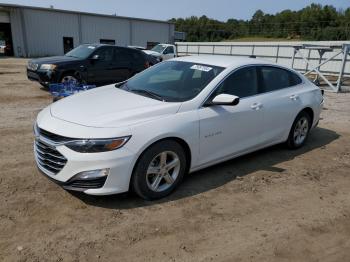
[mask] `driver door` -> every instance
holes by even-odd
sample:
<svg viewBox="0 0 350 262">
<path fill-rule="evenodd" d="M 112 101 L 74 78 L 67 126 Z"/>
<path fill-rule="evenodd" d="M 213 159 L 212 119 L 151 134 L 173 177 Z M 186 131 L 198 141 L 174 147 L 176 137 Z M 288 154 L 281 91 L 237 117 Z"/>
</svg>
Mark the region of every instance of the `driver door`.
<svg viewBox="0 0 350 262">
<path fill-rule="evenodd" d="M 263 109 L 258 92 L 258 80 L 256 67 L 253 66 L 240 69 L 232 74 L 223 81 L 209 98 L 210 102 L 216 95 L 223 94 L 230 94 L 240 97 L 240 101 L 238 105 L 234 106 L 223 106 L 219 105 L 209 106 L 204 106 L 199 109 L 200 127 L 200 164 L 205 164 L 207 163 L 251 151 L 259 147 L 261 132 L 264 130 L 263 125 Z"/>
<path fill-rule="evenodd" d="M 175 57 L 175 55 L 174 48 L 172 46 L 168 46 L 163 52 L 163 56 L 162 54 L 163 60 L 167 60 Z"/>
<path fill-rule="evenodd" d="M 93 55 L 91 56 L 95 56 L 98 58 L 94 60 L 90 59 L 90 65 L 88 69 L 88 75 L 89 83 L 93 83 L 99 85 L 110 83 L 113 78 L 113 69 L 114 51 L 114 47 L 110 47 L 105 46 L 107 47 L 102 47 L 95 51 Z"/>
</svg>

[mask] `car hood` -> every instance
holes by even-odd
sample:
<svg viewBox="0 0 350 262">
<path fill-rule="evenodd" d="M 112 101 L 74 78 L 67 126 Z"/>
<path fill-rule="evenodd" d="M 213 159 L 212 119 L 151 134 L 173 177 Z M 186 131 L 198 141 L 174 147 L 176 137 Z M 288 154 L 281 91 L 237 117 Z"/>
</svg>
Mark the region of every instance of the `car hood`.
<svg viewBox="0 0 350 262">
<path fill-rule="evenodd" d="M 61 100 L 52 104 L 50 110 L 52 116 L 59 119 L 69 122 L 85 126 L 106 128 L 127 126 L 147 121 L 149 121 L 176 113 L 179 109 L 181 103 L 176 103 L 164 102 L 146 97 L 123 90 L 117 88 L 113 85 L 102 87 L 79 93 Z"/>
<path fill-rule="evenodd" d="M 149 50 L 144 50 L 145 53 L 149 55 L 152 55 L 157 57 L 161 56 L 161 54 L 157 52 Z"/>
<path fill-rule="evenodd" d="M 74 61 L 79 61 L 80 59 L 74 57 L 62 56 L 54 56 L 52 57 L 46 57 L 42 58 L 32 59 L 31 62 L 39 64 L 56 64 L 69 62 Z"/>
</svg>

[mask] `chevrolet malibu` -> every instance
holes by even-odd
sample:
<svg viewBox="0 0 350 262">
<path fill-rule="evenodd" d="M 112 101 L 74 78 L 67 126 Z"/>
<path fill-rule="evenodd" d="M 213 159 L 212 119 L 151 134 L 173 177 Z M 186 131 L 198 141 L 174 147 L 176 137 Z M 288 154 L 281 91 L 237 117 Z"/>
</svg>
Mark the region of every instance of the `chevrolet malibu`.
<svg viewBox="0 0 350 262">
<path fill-rule="evenodd" d="M 320 89 L 302 75 L 288 68 L 256 59 L 221 56 L 191 56 L 171 60 L 161 63 L 138 74 L 126 81 L 77 94 L 50 105 L 39 113 L 34 128 L 35 135 L 34 152 L 38 168 L 47 176 L 67 190 L 76 190 L 92 195 L 104 195 L 120 193 L 132 190 L 142 198 L 151 200 L 164 197 L 169 194 L 179 185 L 185 174 L 279 143 L 285 143 L 290 148 L 295 149 L 304 145 L 311 129 L 318 124 L 320 112 L 323 104 L 323 97 Z"/>
</svg>

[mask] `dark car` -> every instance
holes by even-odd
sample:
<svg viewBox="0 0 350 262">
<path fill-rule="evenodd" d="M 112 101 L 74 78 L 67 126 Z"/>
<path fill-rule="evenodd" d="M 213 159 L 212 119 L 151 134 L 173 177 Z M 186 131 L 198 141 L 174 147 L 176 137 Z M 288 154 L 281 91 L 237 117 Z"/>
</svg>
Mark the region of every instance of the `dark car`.
<svg viewBox="0 0 350 262">
<path fill-rule="evenodd" d="M 47 86 L 51 83 L 57 83 L 71 81 L 75 81 L 79 83 L 84 83 L 93 84 L 99 86 L 111 83 L 122 82 L 150 66 L 149 57 L 144 52 L 135 49 L 115 46 L 111 45 L 93 44 L 85 44 L 79 46 L 62 56 L 33 59 L 28 62 L 27 69 L 27 76 L 29 80 L 37 81 L 44 86 Z"/>
</svg>

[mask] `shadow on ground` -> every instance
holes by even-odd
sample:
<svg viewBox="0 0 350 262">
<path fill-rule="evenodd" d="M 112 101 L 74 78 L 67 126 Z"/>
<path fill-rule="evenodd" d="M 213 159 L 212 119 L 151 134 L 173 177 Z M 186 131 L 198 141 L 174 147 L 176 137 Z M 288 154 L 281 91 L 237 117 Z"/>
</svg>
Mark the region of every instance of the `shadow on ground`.
<svg viewBox="0 0 350 262">
<path fill-rule="evenodd" d="M 155 201 L 145 201 L 130 193 L 117 195 L 96 197 L 78 193 L 71 193 L 75 196 L 87 204 L 100 207 L 112 209 L 129 209 L 172 201 L 196 195 L 219 187 L 239 177 L 245 176 L 259 170 L 263 170 L 275 172 L 283 172 L 284 170 L 274 166 L 280 163 L 291 160 L 296 157 L 313 150 L 324 146 L 341 137 L 334 131 L 322 128 L 316 128 L 311 134 L 305 146 L 297 150 L 289 150 L 283 145 L 278 145 L 261 150 L 202 170 L 191 174 L 187 175 L 176 191 L 169 196 L 163 199 Z"/>
</svg>

